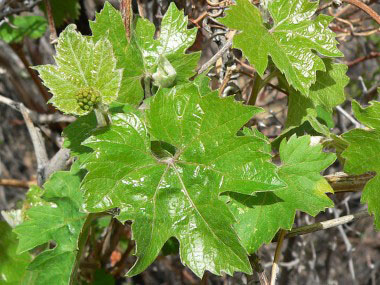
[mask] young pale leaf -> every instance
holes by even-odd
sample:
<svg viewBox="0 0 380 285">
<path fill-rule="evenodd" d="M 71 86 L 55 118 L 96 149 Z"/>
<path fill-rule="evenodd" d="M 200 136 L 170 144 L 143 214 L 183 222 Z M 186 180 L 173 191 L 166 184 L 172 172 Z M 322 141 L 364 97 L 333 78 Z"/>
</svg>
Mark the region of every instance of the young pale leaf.
<svg viewBox="0 0 380 285">
<path fill-rule="evenodd" d="M 23 253 L 19 255 L 16 252 L 17 247 L 18 243 L 16 234 L 12 233 L 12 229 L 6 222 L 0 221 L 0 263 L 0 284 L 8 285 L 31 284 L 28 278 L 31 277 L 27 272 L 26 269 L 32 258 L 28 253 Z"/>
<path fill-rule="evenodd" d="M 152 23 L 145 19 L 139 18 L 135 21 L 135 26 L 129 43 L 126 37 L 125 29 L 120 12 L 107 2 L 102 11 L 96 15 L 96 20 L 90 23 L 94 39 L 98 40 L 106 38 L 111 42 L 114 52 L 117 58 L 119 68 L 123 68 L 123 77 L 120 95 L 118 101 L 135 105 L 139 104 L 143 98 L 144 92 L 141 82 L 144 77 L 151 77 L 161 69 L 160 62 L 168 62 L 175 71 L 175 79 L 170 79 L 174 84 L 178 84 L 188 82 L 188 78 L 194 75 L 194 70 L 199 59 L 199 53 L 185 54 L 186 49 L 192 44 L 196 36 L 196 29 L 187 29 L 188 19 L 176 7 L 174 3 L 170 5 L 162 20 L 159 39 L 154 39 L 155 31 L 155 27 Z"/>
<path fill-rule="evenodd" d="M 0 24 L 0 39 L 8 43 L 17 43 L 22 41 L 26 37 L 30 38 L 35 39 L 42 37 L 46 31 L 47 27 L 47 22 L 45 18 L 40 16 L 12 16 L 8 18 L 10 23 L 4 22 Z"/>
<path fill-rule="evenodd" d="M 372 102 L 372 105 L 366 108 L 362 108 L 356 101 L 352 101 L 352 106 L 355 116 L 359 121 L 371 130 L 357 129 L 351 130 L 343 135 L 343 137 L 349 144 L 346 150 L 342 153 L 342 157 L 346 159 L 344 168 L 345 172 L 352 174 L 361 174 L 366 172 L 373 171 L 377 173 L 377 175 L 367 183 L 363 191 L 361 201 L 368 204 L 368 212 L 374 215 L 376 228 L 380 231 L 380 175 L 380 161 L 378 158 L 380 146 L 380 102 Z"/>
<path fill-rule="evenodd" d="M 134 275 L 140 273 L 153 262 L 167 240 L 173 236 L 179 241 L 181 261 L 200 277 L 207 270 L 215 274 L 227 273 L 231 275 L 234 271 L 251 272 L 246 253 L 232 227 L 234 219 L 227 207 L 219 198 L 220 193 L 226 191 L 242 192 L 249 195 L 256 191 L 272 190 L 283 186 L 276 173 L 276 167 L 270 163 L 270 154 L 261 150 L 262 140 L 252 137 L 236 136 L 237 131 L 254 115 L 259 112 L 260 108 L 245 106 L 236 102 L 232 97 L 221 99 L 216 93 L 200 97 L 198 85 L 188 84 L 167 89 L 162 89 L 152 98 L 145 121 L 133 112 L 125 113 L 124 124 L 112 125 L 107 129 L 99 130 L 83 144 L 92 148 L 95 154 L 88 159 L 85 166 L 88 171 L 82 186 L 85 192 L 85 205 L 89 212 L 100 212 L 116 207 L 120 209 L 120 221 L 132 220 L 133 237 L 136 241 L 136 253 L 138 260 L 128 275 Z"/>
<path fill-rule="evenodd" d="M 28 267 L 29 270 L 37 272 L 43 272 L 43 274 L 38 274 L 36 284 L 50 284 L 65 285 L 69 284 L 77 254 L 78 240 L 87 215 L 81 212 L 81 208 L 83 201 L 82 194 L 80 191 L 80 186 L 81 176 L 79 172 L 73 170 L 70 172 L 57 172 L 44 184 L 45 192 L 42 197 L 50 205 L 35 206 L 29 209 L 26 214 L 28 218 L 25 222 L 15 228 L 15 231 L 19 238 L 18 253 L 22 253 L 49 242 L 54 241 L 56 245 L 54 249 L 47 249 L 36 257 Z"/>
<path fill-rule="evenodd" d="M 63 112 L 78 115 L 83 115 L 89 112 L 99 103 L 108 105 L 117 98 L 120 87 L 122 74 L 121 70 L 116 70 L 116 61 L 113 54 L 111 45 L 107 39 L 97 41 L 96 43 L 75 31 L 76 26 L 72 24 L 67 27 L 61 34 L 58 40 L 57 51 L 55 58 L 57 65 L 46 65 L 34 67 L 39 72 L 45 86 L 47 86 L 54 95 L 49 102 L 53 104 Z"/>
<path fill-rule="evenodd" d="M 277 191 L 258 193 L 254 196 L 250 196 L 233 193 L 229 193 L 230 202 L 229 204 L 230 208 L 237 220 L 235 227 L 242 242 L 249 253 L 253 253 L 263 244 L 271 241 L 279 229 L 291 229 L 294 222 L 296 210 L 302 211 L 314 216 L 328 207 L 335 206 L 325 193 L 334 192 L 328 182 L 319 174 L 334 162 L 336 158 L 334 154 L 322 153 L 322 145 L 310 146 L 310 136 L 304 136 L 300 137 L 292 136 L 288 142 L 285 138 L 280 145 L 280 154 L 282 165 L 279 170 L 279 176 L 288 186 Z"/>
<path fill-rule="evenodd" d="M 268 56 L 271 56 L 274 63 L 285 76 L 288 82 L 297 90 L 307 95 L 310 87 L 316 80 L 316 71 L 326 69 L 322 60 L 314 51 L 329 57 L 339 57 L 344 55 L 336 48 L 335 34 L 328 27 L 332 18 L 325 15 L 318 15 L 315 19 L 311 19 L 318 7 L 318 1 L 314 2 L 307 0 L 276 0 L 268 1 L 268 10 L 273 19 L 274 25 L 268 29 L 264 23 L 259 9 L 247 0 L 237 0 L 237 5 L 231 7 L 227 13 L 227 17 L 220 20 L 231 29 L 241 30 L 240 34 L 235 35 L 234 40 L 234 46 L 242 50 L 249 60 L 255 67 L 260 76 L 263 76 L 268 64 Z"/>
</svg>

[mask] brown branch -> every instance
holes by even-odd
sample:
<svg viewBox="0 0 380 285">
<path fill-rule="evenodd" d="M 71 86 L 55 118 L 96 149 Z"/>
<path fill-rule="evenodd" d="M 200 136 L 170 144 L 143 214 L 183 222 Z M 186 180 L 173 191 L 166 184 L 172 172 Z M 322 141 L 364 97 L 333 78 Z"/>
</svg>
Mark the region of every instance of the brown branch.
<svg viewBox="0 0 380 285">
<path fill-rule="evenodd" d="M 375 52 L 373 51 L 368 54 L 369 55 L 359 57 L 351 61 L 347 62 L 346 63 L 347 66 L 351 67 L 356 65 L 367 60 L 375 58 L 380 57 L 380 52 Z"/>
<path fill-rule="evenodd" d="M 14 187 L 18 187 L 22 188 L 29 189 L 31 185 L 35 185 L 37 184 L 36 181 L 26 181 L 14 179 L 1 179 L 0 177 L 0 186 Z"/>
<path fill-rule="evenodd" d="M 276 285 L 275 284 L 278 268 L 278 263 L 281 255 L 281 251 L 285 235 L 286 235 L 286 231 L 284 230 L 280 230 L 279 238 L 277 244 L 276 248 L 275 253 L 274 259 L 271 272 L 271 280 L 270 284 L 272 285 Z"/>
<path fill-rule="evenodd" d="M 285 238 L 289 238 L 293 237 L 307 234 L 322 230 L 324 230 L 336 227 L 340 225 L 346 224 L 360 219 L 370 217 L 370 215 L 367 210 L 363 210 L 356 213 L 333 219 L 315 223 L 310 225 L 303 226 L 296 228 L 295 228 L 288 232 L 285 236 Z M 278 234 L 271 242 L 275 242 L 279 239 Z"/>
<path fill-rule="evenodd" d="M 349 175 L 345 173 L 339 172 L 332 175 L 323 176 L 325 177 L 325 178 L 334 190 L 335 193 L 350 192 L 358 192 L 362 191 L 367 182 L 375 176 L 375 173 L 368 173 L 360 175 Z"/>
<path fill-rule="evenodd" d="M 120 4 L 120 8 L 124 24 L 126 32 L 126 37 L 128 40 L 128 42 L 131 38 L 131 30 L 133 18 L 132 4 L 132 0 L 122 0 Z"/>
<path fill-rule="evenodd" d="M 372 18 L 380 25 L 380 15 L 379 15 L 370 7 L 364 3 L 358 0 L 341 0 L 344 2 L 348 3 L 357 7 L 363 11 L 367 14 Z"/>
<path fill-rule="evenodd" d="M 52 44 L 56 44 L 58 40 L 57 38 L 57 34 L 54 21 L 51 5 L 50 0 L 44 0 L 44 4 L 45 4 L 48 21 L 49 25 L 50 35 L 50 43 Z"/>
</svg>

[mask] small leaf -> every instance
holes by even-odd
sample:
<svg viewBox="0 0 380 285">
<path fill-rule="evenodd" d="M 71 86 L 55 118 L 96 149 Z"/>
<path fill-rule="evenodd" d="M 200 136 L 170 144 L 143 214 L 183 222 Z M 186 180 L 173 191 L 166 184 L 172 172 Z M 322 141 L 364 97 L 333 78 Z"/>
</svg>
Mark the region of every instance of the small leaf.
<svg viewBox="0 0 380 285">
<path fill-rule="evenodd" d="M 264 23 L 259 9 L 247 0 L 236 0 L 237 5 L 232 6 L 227 12 L 227 16 L 220 21 L 232 29 L 240 30 L 242 32 L 234 36 L 234 47 L 241 49 L 248 59 L 255 67 L 260 76 L 263 76 L 268 64 L 268 56 L 270 56 L 277 67 L 285 76 L 288 82 L 296 89 L 306 95 L 309 94 L 309 89 L 316 79 L 316 72 L 319 70 L 326 70 L 325 65 L 317 53 L 329 57 L 340 57 L 344 55 L 337 49 L 336 45 L 335 34 L 327 27 L 333 18 L 325 15 L 319 15 L 313 20 L 310 19 L 314 14 L 318 7 L 318 2 L 311 2 L 308 0 L 276 0 L 268 1 L 268 10 L 273 19 L 274 25 L 268 29 Z"/>
<path fill-rule="evenodd" d="M 214 92 L 202 97 L 197 86 L 192 83 L 168 89 L 161 89 L 151 100 L 145 119 L 137 111 L 124 114 L 124 124 L 113 125 L 106 129 L 96 131 L 93 136 L 85 141 L 84 145 L 92 148 L 96 154 L 86 161 L 85 166 L 88 171 L 82 186 L 85 193 L 86 207 L 89 212 L 100 212 L 117 207 L 120 211 L 120 221 L 132 220 L 133 237 L 137 245 L 136 253 L 138 260 L 128 275 L 134 275 L 140 273 L 153 262 L 167 240 L 174 236 L 179 242 L 181 261 L 199 276 L 206 270 L 219 275 L 223 272 L 231 274 L 235 271 L 250 272 L 251 268 L 245 252 L 232 228 L 234 220 L 226 205 L 218 199 L 220 193 L 226 191 L 242 192 L 249 195 L 254 192 L 276 189 L 283 186 L 276 173 L 276 167 L 269 162 L 271 155 L 262 151 L 263 140 L 245 136 L 235 136 L 240 127 L 261 109 L 242 105 L 234 101 L 232 97 L 221 99 Z"/>
<path fill-rule="evenodd" d="M 63 285 L 69 284 L 78 249 L 78 240 L 85 220 L 87 215 L 81 212 L 81 207 L 83 202 L 82 195 L 79 189 L 81 176 L 79 172 L 73 170 L 70 172 L 56 172 L 44 186 L 45 192 L 42 197 L 49 205 L 34 206 L 28 210 L 26 214 L 28 218 L 25 222 L 15 228 L 14 232 L 18 235 L 19 243 L 17 252 L 22 253 L 32 249 L 40 245 L 53 241 L 56 245 L 54 249 L 47 249 L 36 257 L 29 266 L 29 270 L 36 272 L 43 272 L 43 274 L 38 274 L 36 284 L 52 284 Z"/>
<path fill-rule="evenodd" d="M 12 229 L 6 222 L 0 221 L 0 263 L 0 284 L 8 285 L 29 284 L 33 284 L 28 282 L 30 276 L 26 270 L 26 269 L 32 258 L 28 253 L 23 253 L 19 255 L 16 252 L 17 247 L 18 243 L 16 234 L 12 233 Z"/>
<path fill-rule="evenodd" d="M 325 193 L 334 192 L 328 182 L 319 174 L 334 162 L 336 158 L 334 154 L 322 153 L 322 145 L 310 146 L 310 136 L 303 136 L 298 138 L 294 136 L 287 141 L 283 140 L 280 147 L 280 154 L 282 165 L 279 170 L 279 176 L 288 186 L 277 191 L 271 192 L 258 193 L 254 196 L 250 196 L 233 193 L 229 193 L 230 201 L 229 206 L 237 220 L 235 227 L 242 242 L 249 253 L 254 253 L 264 243 L 269 243 L 273 238 L 279 229 L 291 229 L 294 222 L 296 210 L 302 211 L 314 216 L 328 207 L 335 206 Z"/>
<path fill-rule="evenodd" d="M 0 39 L 8 43 L 17 43 L 23 41 L 24 37 L 28 37 L 33 39 L 37 39 L 43 36 L 46 31 L 47 27 L 47 22 L 45 18 L 40 16 L 12 16 L 8 18 L 10 23 L 4 22 L 0 23 Z"/>
<path fill-rule="evenodd" d="M 118 68 L 123 68 L 123 77 L 120 95 L 118 101 L 134 105 L 138 105 L 142 100 L 144 95 L 144 91 L 141 82 L 144 77 L 151 77 L 158 69 L 160 60 L 163 58 L 169 62 L 176 72 L 176 76 L 175 80 L 171 79 L 176 84 L 186 83 L 190 77 L 194 75 L 194 70 L 200 57 L 199 53 L 185 54 L 185 52 L 195 39 L 197 33 L 196 29 L 187 29 L 188 19 L 176 7 L 172 2 L 162 20 L 159 39 L 154 39 L 155 31 L 155 27 L 152 23 L 145 19 L 139 18 L 135 20 L 133 33 L 129 44 L 126 37 L 124 24 L 120 13 L 107 2 L 102 11 L 96 15 L 96 20 L 90 24 L 94 39 L 98 40 L 106 38 L 111 42 L 114 52 L 118 62 Z"/>
<path fill-rule="evenodd" d="M 95 43 L 75 31 L 76 25 L 69 25 L 61 34 L 58 40 L 57 51 L 55 58 L 57 65 L 46 65 L 35 67 L 39 72 L 44 83 L 50 90 L 54 94 L 50 102 L 63 112 L 78 115 L 88 114 L 91 108 L 83 107 L 83 100 L 95 108 L 99 101 L 102 104 L 108 105 L 117 98 L 121 81 L 121 70 L 115 70 L 116 64 L 110 43 L 106 40 L 99 41 Z"/>
<path fill-rule="evenodd" d="M 343 138 L 350 144 L 342 154 L 342 157 L 346 159 L 344 169 L 346 173 L 357 175 L 367 172 L 375 172 L 378 174 L 367 183 L 362 193 L 361 202 L 368 204 L 368 209 L 369 213 L 374 215 L 376 228 L 380 231 L 380 180 L 379 176 L 380 170 L 380 161 L 378 158 L 380 146 L 380 102 L 373 102 L 368 108 L 362 108 L 356 101 L 352 101 L 352 107 L 355 115 L 358 120 L 371 130 L 355 129 L 343 134 Z"/>
</svg>

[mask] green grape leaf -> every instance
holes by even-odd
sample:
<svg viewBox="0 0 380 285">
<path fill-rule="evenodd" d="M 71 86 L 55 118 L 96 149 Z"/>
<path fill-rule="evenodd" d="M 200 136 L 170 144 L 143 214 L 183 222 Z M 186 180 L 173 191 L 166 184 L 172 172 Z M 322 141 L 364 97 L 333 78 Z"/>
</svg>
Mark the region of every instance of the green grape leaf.
<svg viewBox="0 0 380 285">
<path fill-rule="evenodd" d="M 187 19 L 182 12 L 177 9 L 174 3 L 170 5 L 168 10 L 162 20 L 159 39 L 154 39 L 155 31 L 155 27 L 152 23 L 145 19 L 139 18 L 135 20 L 133 32 L 129 43 L 126 37 L 125 29 L 121 15 L 112 5 L 106 2 L 102 11 L 96 15 L 96 20 L 90 23 L 93 34 L 93 38 L 96 40 L 107 38 L 111 43 L 118 62 L 118 68 L 123 68 L 123 77 L 120 95 L 118 101 L 134 105 L 138 105 L 142 100 L 144 96 L 144 91 L 141 82 L 144 77 L 152 77 L 160 68 L 160 62 L 163 60 L 169 62 L 172 68 L 174 68 L 176 77 L 173 83 L 178 84 L 188 82 L 188 78 L 194 75 L 194 70 L 199 59 L 199 53 L 185 54 L 186 49 L 192 44 L 195 39 L 197 33 L 196 29 L 187 29 Z"/>
<path fill-rule="evenodd" d="M 254 253 L 263 243 L 269 243 L 280 229 L 291 229 L 294 222 L 295 214 L 297 210 L 302 211 L 314 216 L 328 207 L 335 206 L 325 193 L 333 192 L 332 188 L 320 173 L 333 163 L 336 159 L 334 154 L 323 153 L 321 145 L 312 146 L 310 143 L 310 136 L 304 136 L 300 137 L 292 136 L 288 142 L 285 138 L 281 143 L 280 148 L 280 154 L 282 165 L 279 170 L 278 175 L 288 186 L 277 191 L 256 193 L 256 196 L 249 196 L 236 193 L 229 193 L 229 204 L 230 208 L 237 220 L 235 227 L 242 242 L 249 253 Z"/>
<path fill-rule="evenodd" d="M 342 156 L 346 161 L 344 167 L 345 172 L 352 174 L 362 174 L 366 172 L 375 172 L 378 174 L 367 183 L 362 193 L 361 202 L 368 204 L 368 209 L 369 213 L 374 215 L 376 228 L 380 231 L 380 175 L 380 162 L 378 158 L 378 154 L 380 147 L 380 102 L 373 102 L 368 108 L 362 108 L 357 101 L 353 101 L 352 106 L 355 116 L 359 121 L 371 130 L 355 129 L 343 134 L 343 138 L 350 144 L 342 154 Z"/>
<path fill-rule="evenodd" d="M 215 274 L 251 271 L 246 252 L 240 243 L 232 227 L 234 219 L 227 207 L 219 198 L 219 194 L 226 191 L 235 191 L 250 195 L 254 192 L 277 189 L 284 185 L 277 175 L 275 166 L 269 162 L 271 155 L 261 149 L 263 141 L 254 137 L 237 136 L 237 131 L 261 109 L 240 104 L 231 97 L 221 99 L 214 92 L 201 97 L 197 84 L 186 84 L 167 89 L 161 89 L 152 98 L 145 117 L 139 116 L 137 111 L 124 114 L 124 123 L 96 131 L 93 135 L 82 144 L 93 149 L 95 154 L 84 165 L 88 172 L 82 185 L 85 195 L 85 208 L 91 212 L 100 212 L 116 207 L 120 209 L 119 221 L 132 220 L 133 237 L 137 243 L 136 253 L 138 260 L 128 275 L 134 275 L 141 272 L 152 263 L 167 240 L 174 236 L 179 242 L 181 261 L 200 277 L 207 270 Z"/>
<path fill-rule="evenodd" d="M 78 250 L 78 239 L 87 215 L 81 212 L 83 200 L 80 190 L 80 183 L 82 175 L 80 170 L 74 169 L 69 172 L 56 172 L 44 185 L 45 191 L 42 197 L 49 205 L 34 206 L 27 211 L 26 216 L 29 218 L 23 223 L 15 228 L 14 232 L 18 235 L 19 241 L 17 252 L 23 253 L 36 247 L 52 241 L 56 244 L 55 249 L 48 249 L 38 255 L 30 264 L 28 270 L 39 273 L 43 271 L 43 274 L 38 274 L 36 284 L 69 284 Z"/>
<path fill-rule="evenodd" d="M 43 36 L 46 31 L 48 25 L 46 19 L 40 16 L 12 16 L 8 18 L 10 23 L 4 22 L 0 25 L 0 39 L 8 43 L 17 43 L 23 41 L 24 37 L 28 37 L 33 39 L 37 39 Z"/>
<path fill-rule="evenodd" d="M 6 222 L 0 221 L 0 263 L 0 284 L 8 285 L 29 284 L 34 284 L 29 282 L 31 277 L 28 273 L 26 269 L 32 258 L 28 253 L 23 253 L 19 255 L 16 252 L 18 244 L 17 236 L 12 231 L 12 229 Z"/>
<path fill-rule="evenodd" d="M 274 22 L 272 27 L 268 28 L 264 23 L 259 9 L 247 0 L 237 0 L 237 5 L 232 6 L 227 12 L 227 16 L 220 21 L 232 29 L 240 30 L 242 32 L 234 36 L 234 47 L 241 49 L 249 61 L 253 64 L 260 76 L 262 77 L 268 65 L 268 56 L 270 56 L 277 67 L 285 76 L 288 82 L 297 90 L 307 95 L 310 87 L 316 80 L 316 71 L 326 69 L 325 65 L 317 53 L 329 57 L 340 57 L 344 55 L 336 48 L 335 34 L 327 27 L 333 18 L 325 15 L 318 15 L 315 19 L 311 19 L 318 7 L 318 1 L 312 2 L 308 0 L 276 0 L 268 1 L 268 10 Z"/>
<path fill-rule="evenodd" d="M 116 60 L 114 57 L 111 45 L 106 39 L 100 41 L 94 42 L 75 31 L 76 26 L 71 24 L 61 33 L 56 47 L 57 51 L 55 58 L 57 65 L 44 65 L 35 67 L 39 72 L 45 86 L 49 88 L 53 95 L 50 102 L 63 112 L 78 115 L 88 114 L 91 108 L 86 109 L 81 106 L 81 100 L 86 100 L 91 98 L 80 98 L 85 95 L 96 98 L 96 104 L 100 100 L 101 104 L 109 104 L 117 98 L 120 87 L 122 74 L 122 70 L 116 70 Z"/>
<path fill-rule="evenodd" d="M 80 5 L 78 1 L 79 0 L 64 0 L 66 1 L 58 0 L 48 0 L 50 1 L 53 17 L 55 24 L 58 28 L 64 24 L 65 20 L 76 20 L 79 18 L 80 14 Z M 40 6 L 46 12 L 46 8 L 43 2 Z"/>
</svg>

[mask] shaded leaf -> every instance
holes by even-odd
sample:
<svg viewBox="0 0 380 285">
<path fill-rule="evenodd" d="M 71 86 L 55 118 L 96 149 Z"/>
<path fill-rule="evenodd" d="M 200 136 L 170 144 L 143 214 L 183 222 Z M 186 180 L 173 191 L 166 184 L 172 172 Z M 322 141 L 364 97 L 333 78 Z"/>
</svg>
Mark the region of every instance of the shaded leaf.
<svg viewBox="0 0 380 285">
<path fill-rule="evenodd" d="M 281 144 L 280 149 L 280 154 L 282 165 L 279 170 L 279 176 L 288 186 L 277 191 L 271 192 L 258 193 L 254 196 L 250 196 L 233 193 L 229 193 L 230 201 L 229 206 L 237 220 L 235 227 L 242 242 L 249 253 L 254 253 L 263 243 L 269 243 L 280 229 L 291 229 L 294 222 L 295 214 L 297 210 L 307 213 L 314 216 L 328 207 L 335 206 L 325 193 L 333 192 L 332 188 L 320 173 L 333 163 L 336 158 L 334 154 L 322 153 L 322 145 L 310 146 L 310 136 L 303 136 L 298 138 L 294 136 L 288 140 L 284 139 Z"/>
<path fill-rule="evenodd" d="M 45 18 L 40 16 L 12 16 L 8 18 L 9 23 L 3 21 L 0 25 L 0 39 L 8 43 L 17 43 L 22 41 L 26 36 L 33 39 L 37 39 L 43 36 L 46 31 L 47 27 L 47 22 Z"/>
</svg>

